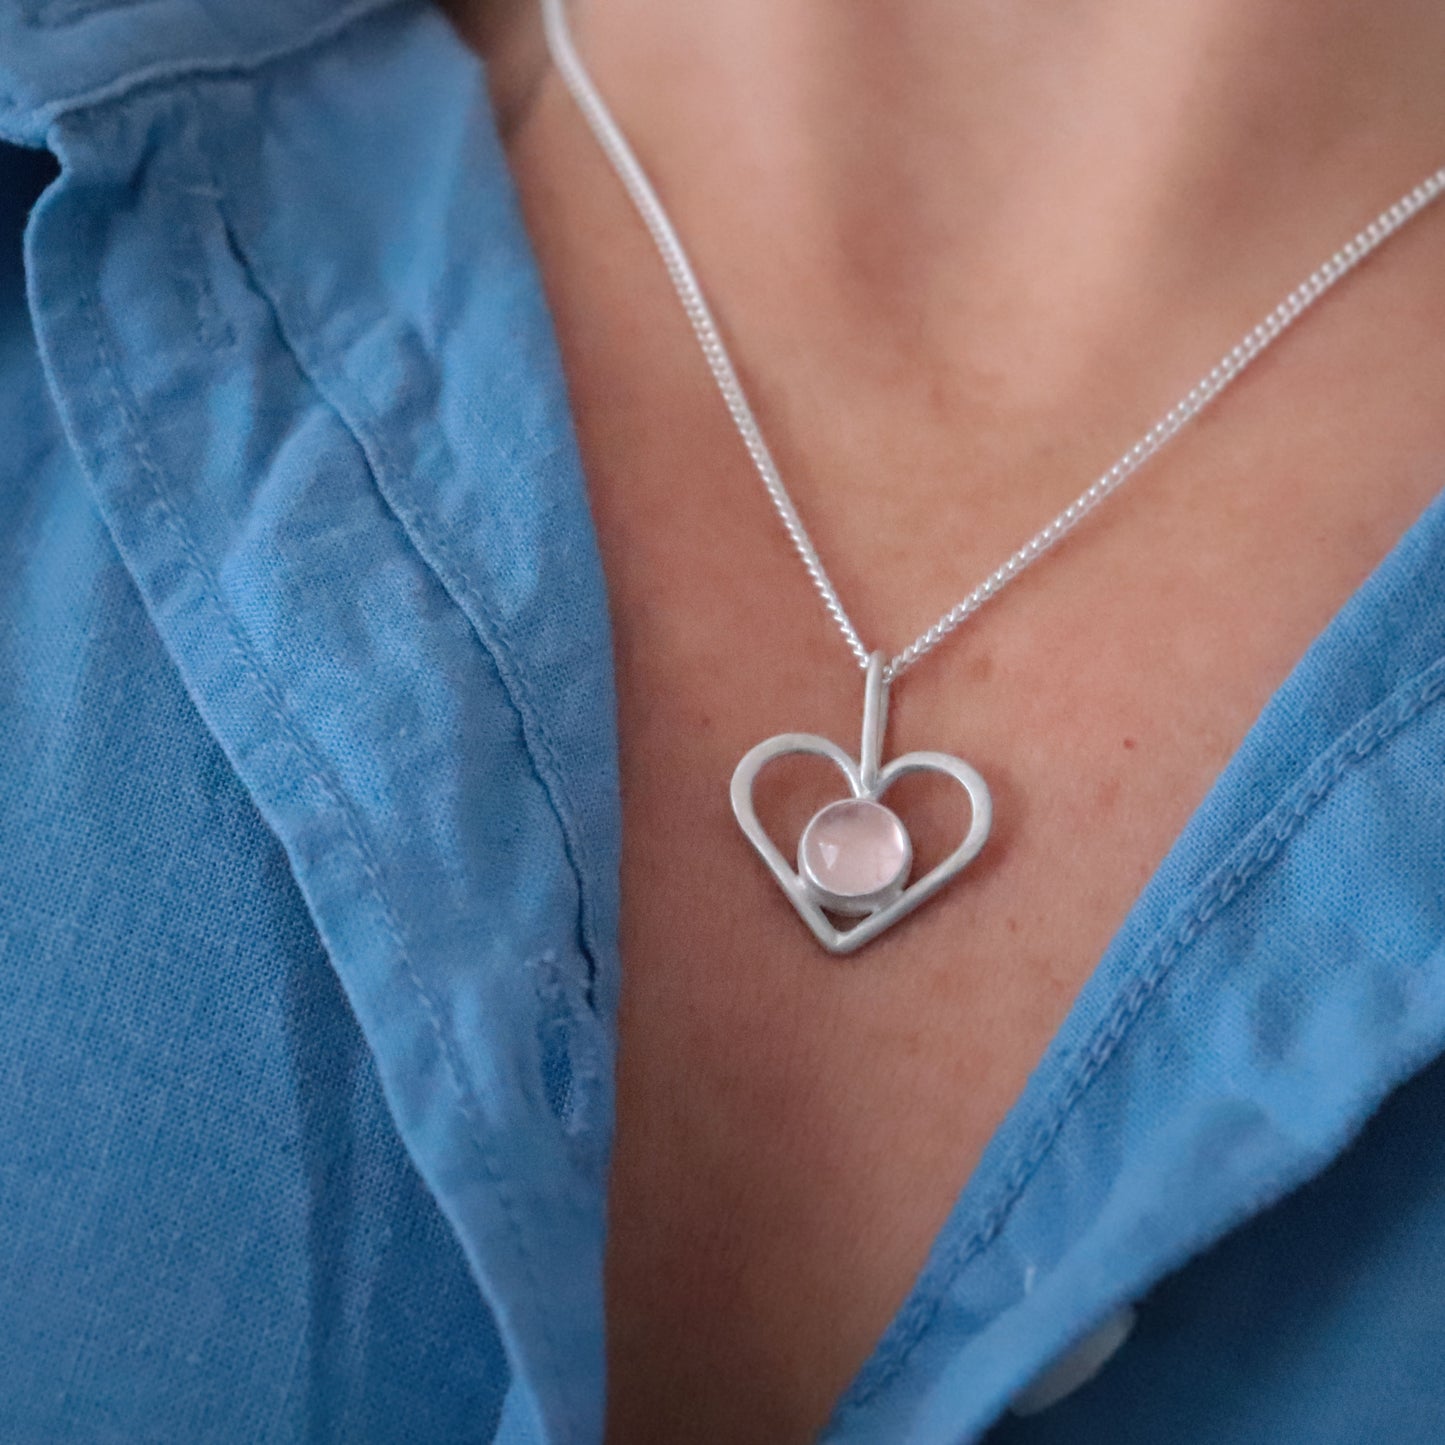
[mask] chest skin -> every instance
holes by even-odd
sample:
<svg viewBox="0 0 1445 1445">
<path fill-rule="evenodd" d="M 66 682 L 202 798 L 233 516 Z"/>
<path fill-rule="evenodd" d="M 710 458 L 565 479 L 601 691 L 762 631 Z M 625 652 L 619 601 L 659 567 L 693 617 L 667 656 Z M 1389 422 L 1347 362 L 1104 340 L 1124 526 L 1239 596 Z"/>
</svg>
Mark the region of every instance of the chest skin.
<svg viewBox="0 0 1445 1445">
<path fill-rule="evenodd" d="M 576 133 L 558 153 L 522 136 L 512 154 L 560 341 L 611 596 L 619 695 L 624 817 L 620 1076 L 608 1243 L 609 1440 L 800 1442 L 813 1436 L 901 1303 L 960 1189 L 1139 893 L 1266 702 L 1314 638 L 1437 492 L 1445 475 L 1445 301 L 1421 283 L 1439 263 L 1439 229 L 1422 222 L 1049 557 L 895 688 L 886 753 L 935 748 L 965 757 L 994 791 L 995 831 L 981 857 L 938 899 L 850 960 L 817 947 L 739 833 L 727 800 L 730 773 L 747 748 L 776 732 L 813 730 L 856 750 L 863 681 L 791 553 L 708 377 L 655 256 L 620 195 L 588 173 L 598 164 Z M 1090 416 L 1042 417 L 986 383 L 950 388 L 925 375 L 898 374 L 864 406 L 840 407 L 821 380 L 793 377 L 805 400 L 760 388 L 761 421 L 858 625 L 873 644 L 897 649 L 1083 488 L 1236 337 L 1220 329 L 1216 345 L 1178 343 L 1169 388 L 1145 367 L 1098 384 Z M 787 855 L 809 813 L 839 790 L 826 765 L 779 763 L 760 791 L 761 812 Z M 896 793 L 923 865 L 950 848 L 967 815 L 949 789 L 921 780 Z"/>
</svg>

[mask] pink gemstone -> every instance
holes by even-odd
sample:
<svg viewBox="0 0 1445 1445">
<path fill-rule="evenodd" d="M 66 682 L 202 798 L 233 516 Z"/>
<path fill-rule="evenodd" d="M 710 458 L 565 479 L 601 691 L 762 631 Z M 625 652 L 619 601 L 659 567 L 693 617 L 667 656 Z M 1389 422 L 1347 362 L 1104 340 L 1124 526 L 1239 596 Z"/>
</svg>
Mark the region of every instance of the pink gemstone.
<svg viewBox="0 0 1445 1445">
<path fill-rule="evenodd" d="M 884 805 L 868 799 L 853 798 L 827 805 L 809 823 L 799 844 L 799 872 L 829 900 L 845 907 L 850 900 L 871 903 L 903 882 L 911 863 L 911 845 L 900 819 Z"/>
</svg>

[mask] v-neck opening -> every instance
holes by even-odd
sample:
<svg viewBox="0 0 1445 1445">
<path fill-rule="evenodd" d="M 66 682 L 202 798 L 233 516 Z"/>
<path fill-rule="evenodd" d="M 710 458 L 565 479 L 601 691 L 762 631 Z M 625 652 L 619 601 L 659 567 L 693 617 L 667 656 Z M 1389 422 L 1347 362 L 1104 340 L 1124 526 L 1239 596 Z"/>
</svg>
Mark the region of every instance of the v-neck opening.
<svg viewBox="0 0 1445 1445">
<path fill-rule="evenodd" d="M 1442 647 L 1410 662 L 1400 647 L 1396 674 L 1372 684 L 1368 698 L 1343 702 L 1314 736 L 1286 736 L 1287 727 L 1317 702 L 1328 681 L 1321 654 L 1349 646 L 1353 623 L 1376 606 L 1410 558 L 1445 529 L 1445 496 L 1437 495 L 1419 514 L 1314 637 L 1261 707 L 1249 729 L 1137 895 L 949 1210 L 914 1282 L 867 1357 L 837 1401 L 824 1438 L 847 1432 L 858 1411 L 907 1380 L 910 1363 L 949 1291 L 994 1246 L 1064 1121 L 1107 1067 L 1150 994 L 1151 972 L 1179 930 L 1201 927 L 1200 909 L 1210 918 L 1257 867 L 1264 867 L 1289 838 L 1269 833 L 1270 821 L 1329 762 L 1373 709 L 1417 686 L 1409 706 L 1423 712 L 1440 694 L 1430 669 Z M 1376 735 L 1377 743 L 1391 735 L 1388 726 Z M 1416 711 L 1398 721 L 1405 727 Z"/>
</svg>

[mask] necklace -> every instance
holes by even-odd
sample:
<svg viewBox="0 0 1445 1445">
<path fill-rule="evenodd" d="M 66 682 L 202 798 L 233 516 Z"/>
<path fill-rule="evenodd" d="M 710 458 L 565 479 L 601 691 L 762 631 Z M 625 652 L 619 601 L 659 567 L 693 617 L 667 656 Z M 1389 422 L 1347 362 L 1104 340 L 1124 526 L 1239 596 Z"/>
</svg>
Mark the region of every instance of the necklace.
<svg viewBox="0 0 1445 1445">
<path fill-rule="evenodd" d="M 865 645 L 830 578 L 776 467 L 685 251 L 662 203 L 579 57 L 567 21 L 564 0 L 540 0 L 551 59 L 654 241 L 746 451 L 814 588 L 865 677 L 862 738 L 857 760 L 831 740 L 813 734 L 787 733 L 760 742 L 739 761 L 731 782 L 731 805 L 743 832 L 817 940 L 833 954 L 853 953 L 943 888 L 977 856 L 991 831 L 992 805 L 987 783 L 971 765 L 942 752 L 914 752 L 881 762 L 890 684 L 932 651 L 964 621 L 1058 543 L 1209 405 L 1300 317 L 1406 223 L 1445 193 L 1445 167 L 1438 169 L 1356 234 L 1283 299 L 1100 476 L 960 600 L 892 658 Z M 832 761 L 848 785 L 848 796 L 823 807 L 804 827 L 793 866 L 761 826 L 752 801 L 755 780 L 766 763 L 787 754 L 809 754 Z M 961 785 L 970 803 L 970 822 L 959 846 L 923 876 L 912 880 L 912 848 L 904 824 L 881 799 L 897 779 L 919 771 L 939 774 Z M 858 920 L 840 928 L 835 919 Z"/>
</svg>

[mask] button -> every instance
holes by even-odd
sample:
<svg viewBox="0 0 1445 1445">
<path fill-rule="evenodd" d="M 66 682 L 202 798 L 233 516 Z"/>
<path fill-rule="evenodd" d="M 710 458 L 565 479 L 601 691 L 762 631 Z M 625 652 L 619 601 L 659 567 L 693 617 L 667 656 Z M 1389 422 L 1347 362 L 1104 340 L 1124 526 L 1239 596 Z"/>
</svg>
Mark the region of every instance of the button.
<svg viewBox="0 0 1445 1445">
<path fill-rule="evenodd" d="M 1014 1398 L 1010 1405 L 1011 1412 L 1019 1416 L 1029 1416 L 1047 1409 L 1092 1380 L 1103 1368 L 1128 1338 L 1136 1323 L 1136 1312 L 1132 1306 L 1125 1304 L 1057 1359 Z"/>
</svg>

